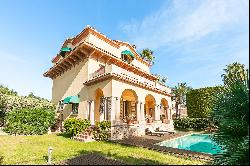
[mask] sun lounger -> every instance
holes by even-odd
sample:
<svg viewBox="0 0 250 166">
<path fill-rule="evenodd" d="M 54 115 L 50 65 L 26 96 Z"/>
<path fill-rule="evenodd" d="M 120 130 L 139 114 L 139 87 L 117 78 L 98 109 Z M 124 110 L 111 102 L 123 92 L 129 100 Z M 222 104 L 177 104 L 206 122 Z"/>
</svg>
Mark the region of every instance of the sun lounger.
<svg viewBox="0 0 250 166">
<path fill-rule="evenodd" d="M 175 134 L 176 132 L 177 131 L 171 130 L 166 130 L 162 128 L 159 127 L 159 132 L 165 132 L 171 134 Z"/>
<path fill-rule="evenodd" d="M 146 134 L 154 135 L 161 136 L 166 134 L 166 132 L 156 131 L 155 131 L 152 129 L 151 128 L 147 128 L 145 132 L 146 132 Z"/>
</svg>

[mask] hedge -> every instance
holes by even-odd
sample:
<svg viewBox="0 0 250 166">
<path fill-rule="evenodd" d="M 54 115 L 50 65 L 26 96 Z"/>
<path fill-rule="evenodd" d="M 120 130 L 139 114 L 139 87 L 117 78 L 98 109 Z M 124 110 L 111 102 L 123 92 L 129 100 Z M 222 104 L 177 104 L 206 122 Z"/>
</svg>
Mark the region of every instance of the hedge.
<svg viewBox="0 0 250 166">
<path fill-rule="evenodd" d="M 109 121 L 104 121 L 100 122 L 95 122 L 94 133 L 93 131 L 94 139 L 97 140 L 108 140 L 111 136 L 111 122 Z"/>
<path fill-rule="evenodd" d="M 5 125 L 4 131 L 11 134 L 26 135 L 43 134 L 47 132 L 49 127 L 52 127 L 55 123 L 55 112 L 54 110 L 36 109 L 23 109 L 19 110 L 15 110 L 7 113 L 5 118 L 6 122 L 6 127 Z"/>
<path fill-rule="evenodd" d="M 17 96 L 19 94 L 17 92 L 12 89 L 9 89 L 8 87 L 1 85 L 0 86 L 0 94 L 13 95 Z"/>
<path fill-rule="evenodd" d="M 71 135 L 71 136 L 75 136 L 75 135 L 80 133 L 84 131 L 91 126 L 90 121 L 87 119 L 81 120 L 83 119 L 70 118 L 64 121 L 64 128 L 66 132 L 67 133 Z"/>
<path fill-rule="evenodd" d="M 43 99 L 39 99 L 25 96 L 18 96 L 12 95 L 0 94 L 0 100 L 4 100 L 6 102 L 6 106 L 5 111 L 8 112 L 14 110 L 18 110 L 26 108 L 29 109 L 46 109 L 55 110 L 56 106 L 52 103 L 48 101 Z"/>
<path fill-rule="evenodd" d="M 175 119 L 174 122 L 174 127 L 177 129 L 203 129 L 209 126 L 210 124 L 210 122 L 208 118 L 182 118 L 178 119 Z"/>
<path fill-rule="evenodd" d="M 4 120 L 5 114 L 11 111 L 25 109 L 36 109 L 51 110 L 55 110 L 56 106 L 52 103 L 48 101 L 43 99 L 39 99 L 25 96 L 19 96 L 11 94 L 0 94 L 0 126 L 4 125 Z"/>
<path fill-rule="evenodd" d="M 194 89 L 187 93 L 186 98 L 187 113 L 189 117 L 194 118 L 208 118 L 212 110 L 214 103 L 216 99 L 216 95 L 221 91 L 222 87 L 221 86 L 217 86 L 215 87 L 205 87 L 207 88 Z"/>
</svg>

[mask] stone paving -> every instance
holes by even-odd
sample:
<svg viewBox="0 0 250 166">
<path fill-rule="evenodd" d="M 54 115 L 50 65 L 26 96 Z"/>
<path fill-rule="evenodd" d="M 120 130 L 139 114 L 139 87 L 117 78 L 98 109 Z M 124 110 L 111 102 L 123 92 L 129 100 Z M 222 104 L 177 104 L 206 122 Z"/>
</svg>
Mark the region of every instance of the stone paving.
<svg viewBox="0 0 250 166">
<path fill-rule="evenodd" d="M 132 137 L 127 139 L 119 140 L 115 140 L 111 142 L 113 142 L 126 145 L 130 145 L 140 147 L 146 148 L 148 149 L 157 151 L 162 153 L 169 154 L 179 157 L 184 158 L 196 159 L 201 160 L 205 160 L 207 161 L 212 160 L 211 155 L 209 154 L 202 153 L 186 150 L 179 149 L 175 148 L 167 147 L 156 145 L 154 144 L 156 144 L 163 141 L 176 138 L 184 135 L 194 133 L 192 132 L 178 132 L 174 134 L 165 134 L 164 136 L 158 137 L 160 136 L 155 136 L 147 135 L 140 137 Z"/>
<path fill-rule="evenodd" d="M 83 155 L 76 157 L 75 158 L 66 160 L 60 163 L 54 165 L 127 165 L 123 163 L 113 159 L 110 159 L 95 153 L 90 153 L 92 154 Z"/>
</svg>

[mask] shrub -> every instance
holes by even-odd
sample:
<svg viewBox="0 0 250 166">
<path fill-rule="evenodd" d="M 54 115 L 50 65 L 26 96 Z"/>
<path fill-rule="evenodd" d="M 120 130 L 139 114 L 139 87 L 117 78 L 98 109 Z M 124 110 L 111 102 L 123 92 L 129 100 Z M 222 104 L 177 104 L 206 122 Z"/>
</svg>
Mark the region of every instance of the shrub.
<svg viewBox="0 0 250 166">
<path fill-rule="evenodd" d="M 94 139 L 99 140 L 108 140 L 111 136 L 111 122 L 109 121 L 103 121 L 101 122 L 96 122 L 95 125 L 93 135 L 94 135 Z"/>
<path fill-rule="evenodd" d="M 18 93 L 12 89 L 9 89 L 8 87 L 1 85 L 0 86 L 0 94 L 3 94 L 12 95 L 16 96 Z"/>
<path fill-rule="evenodd" d="M 186 97 L 186 103 L 188 116 L 192 118 L 207 118 L 211 114 L 216 98 L 216 94 L 220 92 L 222 89 L 222 87 L 218 86 L 214 87 L 209 87 L 197 89 L 194 89 L 187 93 Z"/>
<path fill-rule="evenodd" d="M 20 96 L 9 94 L 2 94 L 1 92 L 0 97 L 0 125 L 1 127 L 4 123 L 4 117 L 6 113 L 14 110 L 29 109 L 34 109 L 51 110 L 55 110 L 56 106 L 52 103 L 47 100 L 43 99 L 39 99 L 25 96 Z"/>
<path fill-rule="evenodd" d="M 48 101 L 43 99 L 39 99 L 25 96 L 18 96 L 8 95 L 2 94 L 1 96 L 0 94 L 0 98 L 3 98 L 6 102 L 6 109 L 5 107 L 6 112 L 8 112 L 14 110 L 18 110 L 26 108 L 29 109 L 46 109 L 55 110 L 56 106 L 52 103 Z"/>
<path fill-rule="evenodd" d="M 215 155 L 213 160 L 215 165 L 249 165 L 249 70 L 245 69 L 244 65 L 238 63 L 228 64 L 226 69 L 224 69 L 225 72 L 222 76 L 224 83 L 224 88 L 222 92 L 217 96 L 213 113 L 215 119 L 218 123 L 218 131 L 215 132 L 214 136 L 214 140 L 225 149 L 221 154 Z"/>
<path fill-rule="evenodd" d="M 15 110 L 7 113 L 6 116 L 6 125 L 4 129 L 4 131 L 11 134 L 30 135 L 39 134 L 43 134 L 47 132 L 49 127 L 51 127 L 55 122 L 55 112 L 51 110 L 37 109 L 23 109 L 19 110 Z"/>
<path fill-rule="evenodd" d="M 206 118 L 182 118 L 174 120 L 174 127 L 177 129 L 203 129 L 209 126 L 210 124 L 210 120 Z"/>
<path fill-rule="evenodd" d="M 70 118 L 66 120 L 65 119 L 64 126 L 66 133 L 70 134 L 71 136 L 75 136 L 75 135 L 84 131 L 88 128 L 91 126 L 89 125 L 91 125 L 89 120 L 85 119 L 84 120 L 80 119 L 72 118 Z"/>
<path fill-rule="evenodd" d="M 6 101 L 2 96 L 1 98 L 1 93 L 0 96 L 0 128 L 4 123 L 4 118 L 6 110 Z"/>
</svg>

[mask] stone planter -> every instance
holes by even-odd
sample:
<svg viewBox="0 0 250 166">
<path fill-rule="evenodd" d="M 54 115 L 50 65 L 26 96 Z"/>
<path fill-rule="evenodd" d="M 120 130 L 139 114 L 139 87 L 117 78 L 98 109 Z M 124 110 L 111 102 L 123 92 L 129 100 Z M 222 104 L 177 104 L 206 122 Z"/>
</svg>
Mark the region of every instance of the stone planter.
<svg viewBox="0 0 250 166">
<path fill-rule="evenodd" d="M 133 124 L 138 124 L 138 121 L 134 120 L 136 121 L 133 121 Z"/>
<path fill-rule="evenodd" d="M 127 120 L 127 124 L 130 125 L 134 122 L 131 120 Z"/>
<path fill-rule="evenodd" d="M 153 123 L 153 118 L 148 118 L 147 122 L 149 123 Z"/>
<path fill-rule="evenodd" d="M 168 124 L 169 122 L 169 120 L 165 118 L 166 119 L 162 119 L 162 123 Z"/>
</svg>

